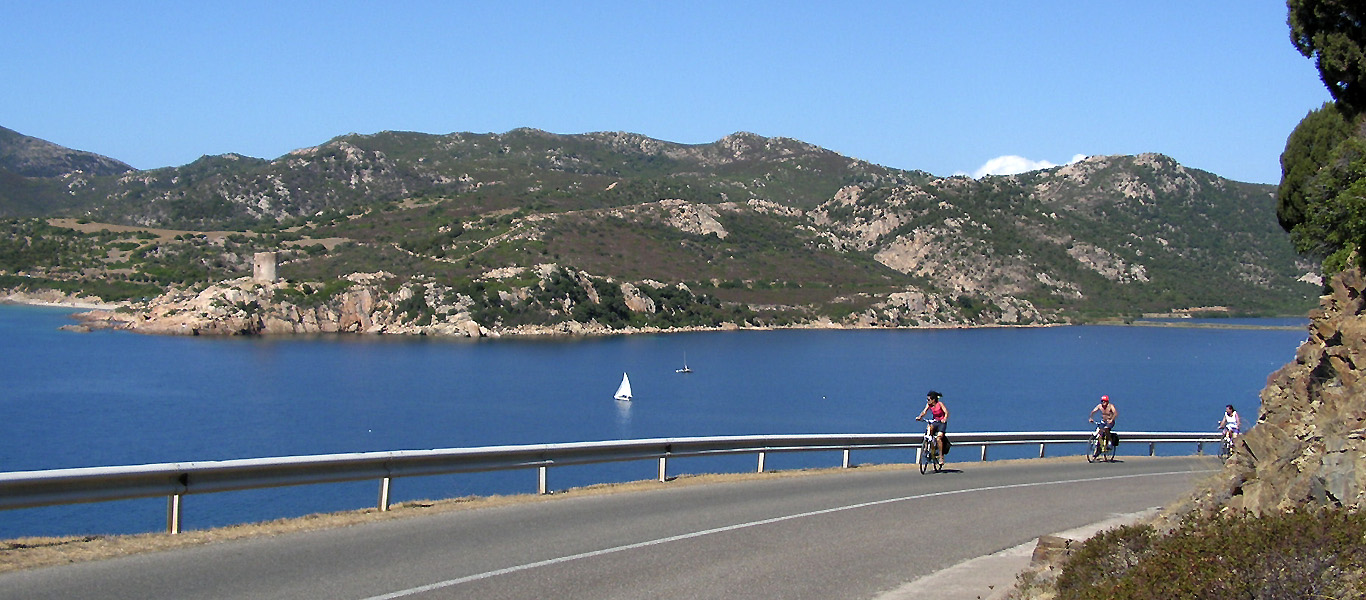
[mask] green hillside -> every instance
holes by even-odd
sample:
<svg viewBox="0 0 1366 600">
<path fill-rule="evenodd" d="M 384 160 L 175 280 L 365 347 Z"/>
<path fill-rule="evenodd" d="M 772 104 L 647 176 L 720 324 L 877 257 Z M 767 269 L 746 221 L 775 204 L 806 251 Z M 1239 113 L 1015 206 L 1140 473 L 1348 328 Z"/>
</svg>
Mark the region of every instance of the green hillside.
<svg viewBox="0 0 1366 600">
<path fill-rule="evenodd" d="M 710 144 L 680 145 L 625 133 L 560 135 L 522 128 L 505 134 L 426 134 L 395 132 L 345 136 L 271 160 L 229 155 L 206 157 L 182 167 L 82 177 L 80 185 L 61 185 L 62 177 L 33 177 L 0 170 L 0 214 L 8 215 L 8 236 L 0 240 L 0 283 L 7 287 L 85 289 L 109 299 L 143 298 L 159 290 L 185 289 L 249 275 L 254 252 L 279 251 L 279 276 L 319 290 L 351 273 L 386 272 L 393 290 L 419 283 L 434 291 L 413 318 L 458 309 L 489 328 L 588 320 L 610 328 L 734 324 L 754 326 L 836 323 L 855 326 L 1042 323 L 1192 309 L 1217 314 L 1304 314 L 1319 288 L 1297 280 L 1314 268 L 1297 257 L 1275 220 L 1274 187 L 1233 182 L 1157 155 L 1094 157 L 1072 165 L 1010 177 L 943 178 L 864 163 L 799 141 L 739 133 Z M 625 284 L 652 298 L 658 311 L 628 310 L 614 298 Z M 557 274 L 576 280 L 595 310 L 553 281 Z M 136 229 L 101 233 L 99 223 Z"/>
</svg>

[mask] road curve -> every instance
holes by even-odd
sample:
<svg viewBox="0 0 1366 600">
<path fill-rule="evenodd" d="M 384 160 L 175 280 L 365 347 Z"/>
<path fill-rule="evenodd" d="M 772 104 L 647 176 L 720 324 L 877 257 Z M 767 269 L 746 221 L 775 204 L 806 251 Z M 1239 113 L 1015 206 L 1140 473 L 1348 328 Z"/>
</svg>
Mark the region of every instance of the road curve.
<svg viewBox="0 0 1366 600">
<path fill-rule="evenodd" d="M 1219 467 L 1215 459 L 1126 457 L 1115 463 L 1090 464 L 1079 458 L 951 464 L 944 473 L 923 475 L 912 469 L 851 469 L 804 477 L 764 478 L 483 508 L 92 562 L 0 574 L 0 598 L 177 599 L 401 599 L 468 598 L 491 599 L 598 599 L 654 597 L 828 599 L 871 598 L 931 572 L 1052 533 L 1171 502 Z"/>
</svg>

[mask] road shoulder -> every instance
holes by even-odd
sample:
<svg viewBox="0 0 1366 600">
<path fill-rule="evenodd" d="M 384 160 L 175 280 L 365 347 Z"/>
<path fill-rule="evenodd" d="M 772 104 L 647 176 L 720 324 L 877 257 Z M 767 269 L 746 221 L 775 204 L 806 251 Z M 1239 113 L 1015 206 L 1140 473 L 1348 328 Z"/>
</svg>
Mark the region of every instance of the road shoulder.
<svg viewBox="0 0 1366 600">
<path fill-rule="evenodd" d="M 938 600 L 1001 600 L 1015 586 L 1017 574 L 1028 569 L 1038 538 L 1029 542 L 988 555 L 969 560 L 917 579 L 895 589 L 877 596 L 875 600 L 907 600 L 932 597 Z M 1161 509 L 1156 507 L 1140 512 L 1115 515 L 1103 521 L 1053 534 L 1058 537 L 1081 541 L 1105 530 L 1142 521 L 1156 516 Z"/>
</svg>

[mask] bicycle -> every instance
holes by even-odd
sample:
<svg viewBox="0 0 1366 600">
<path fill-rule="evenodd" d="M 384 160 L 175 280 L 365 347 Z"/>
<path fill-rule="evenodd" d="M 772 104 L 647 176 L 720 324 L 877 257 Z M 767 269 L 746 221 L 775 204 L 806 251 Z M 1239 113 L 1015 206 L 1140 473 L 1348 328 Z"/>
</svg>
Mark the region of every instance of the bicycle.
<svg viewBox="0 0 1366 600">
<path fill-rule="evenodd" d="M 1089 462 L 1094 462 L 1102 460 L 1109 462 L 1114 460 L 1115 452 L 1115 447 L 1110 437 L 1109 432 L 1103 424 L 1090 419 L 1090 422 L 1097 425 L 1096 432 L 1091 436 L 1088 448 L 1087 458 Z"/>
<path fill-rule="evenodd" d="M 939 448 L 937 439 L 937 435 L 933 432 L 934 420 L 927 421 L 921 417 L 915 420 L 926 422 L 927 428 L 919 454 L 920 458 L 919 463 L 920 473 L 925 474 L 932 465 L 935 472 L 939 472 L 943 468 L 942 459 L 939 453 Z"/>
<path fill-rule="evenodd" d="M 1219 459 L 1227 461 L 1231 456 L 1234 449 L 1234 439 L 1232 433 L 1229 429 L 1224 428 L 1219 453 Z"/>
</svg>

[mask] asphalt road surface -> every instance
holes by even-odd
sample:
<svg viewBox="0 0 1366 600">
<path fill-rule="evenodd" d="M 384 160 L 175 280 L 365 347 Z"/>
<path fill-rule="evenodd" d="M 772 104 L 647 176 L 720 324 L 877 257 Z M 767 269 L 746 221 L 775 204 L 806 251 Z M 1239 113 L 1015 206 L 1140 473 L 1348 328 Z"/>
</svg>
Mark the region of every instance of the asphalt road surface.
<svg viewBox="0 0 1366 600">
<path fill-rule="evenodd" d="M 944 473 L 922 475 L 916 469 L 851 469 L 810 476 L 755 479 L 507 505 L 234 542 L 0 575 L 0 598 L 45 599 L 397 599 L 476 598 L 481 599 L 753 598 L 812 599 L 871 598 L 929 573 L 1051 533 L 1174 502 L 1219 466 L 1215 459 L 1124 457 L 1116 463 L 1089 464 L 1081 456 L 1046 460 L 950 464 Z"/>
</svg>

